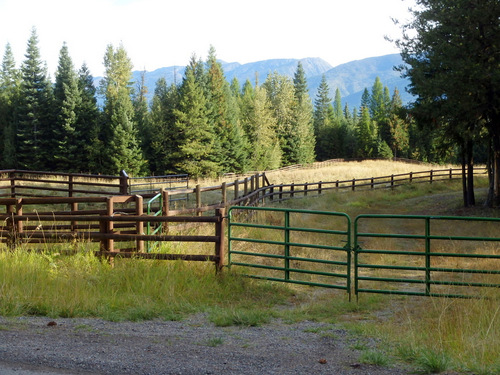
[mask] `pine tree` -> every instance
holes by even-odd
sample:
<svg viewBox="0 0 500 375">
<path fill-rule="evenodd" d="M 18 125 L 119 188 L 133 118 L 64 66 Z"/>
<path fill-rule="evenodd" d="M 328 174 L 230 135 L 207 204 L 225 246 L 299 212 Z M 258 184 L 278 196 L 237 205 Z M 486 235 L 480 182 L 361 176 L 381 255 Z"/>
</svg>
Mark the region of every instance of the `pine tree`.
<svg viewBox="0 0 500 375">
<path fill-rule="evenodd" d="M 186 69 L 181 87 L 179 104 L 178 109 L 173 110 L 176 118 L 175 128 L 179 135 L 179 147 L 177 152 L 173 156 L 174 165 L 179 170 L 190 175 L 195 178 L 203 176 L 216 176 L 219 172 L 219 166 L 214 160 L 214 132 L 208 121 L 207 112 L 207 105 L 203 85 L 203 79 L 201 84 L 197 80 L 197 73 L 201 69 L 197 66 L 202 63 L 196 62 L 194 55 Z"/>
<path fill-rule="evenodd" d="M 237 104 L 236 100 L 232 97 L 232 92 L 226 79 L 221 65 L 216 58 L 215 49 L 211 47 L 209 53 L 207 64 L 207 114 L 210 125 L 214 130 L 215 138 L 215 150 L 216 162 L 220 166 L 221 172 L 242 172 L 246 168 L 247 160 L 247 156 L 245 153 L 245 140 L 239 126 L 236 108 Z"/>
<path fill-rule="evenodd" d="M 104 150 L 102 172 L 110 174 L 119 174 L 121 170 L 125 170 L 129 175 L 140 175 L 144 162 L 137 138 L 137 129 L 133 121 L 134 117 L 134 107 L 131 99 L 132 89 L 131 85 L 132 69 L 132 64 L 122 44 L 115 50 L 112 45 L 108 45 L 104 59 L 105 76 L 101 83 L 101 91 L 105 97 L 103 130 L 102 135 Z"/>
<path fill-rule="evenodd" d="M 318 90 L 315 101 L 314 110 L 314 132 L 316 139 L 316 155 L 319 160 L 326 160 L 332 155 L 331 150 L 331 141 L 334 136 L 333 125 L 334 115 L 334 111 L 331 98 L 329 96 L 329 89 L 325 75 L 323 75 Z"/>
<path fill-rule="evenodd" d="M 306 164 L 314 162 L 315 158 L 315 151 L 316 141 L 314 133 L 313 116 L 313 108 L 311 100 L 308 93 L 308 86 L 304 71 L 299 61 L 294 78 L 294 87 L 295 101 L 293 109 L 293 118 L 292 131 L 295 135 L 296 143 L 296 151 L 292 154 L 291 163 Z"/>
<path fill-rule="evenodd" d="M 249 137 L 252 141 L 251 153 L 250 157 L 252 170 L 271 170 L 281 167 L 281 161 L 282 153 L 278 137 L 275 131 L 277 125 L 277 121 L 273 113 L 270 102 L 265 88 L 257 86 L 253 91 L 253 103 L 251 109 L 248 113 L 248 117 L 244 120 L 247 124 L 245 128 L 249 129 Z"/>
<path fill-rule="evenodd" d="M 295 164 L 297 160 L 296 152 L 300 142 L 299 135 L 294 127 L 294 118 L 295 92 L 291 79 L 275 72 L 269 74 L 263 86 L 265 89 L 276 120 L 276 127 L 275 131 L 280 142 L 280 146 L 282 151 L 282 161 L 283 165 L 288 165 Z"/>
<path fill-rule="evenodd" d="M 151 171 L 157 174 L 165 174 L 179 172 L 175 168 L 173 157 L 174 154 L 179 153 L 179 133 L 175 131 L 176 118 L 173 111 L 178 108 L 179 102 L 179 91 L 177 86 L 172 84 L 168 87 L 165 78 L 160 78 L 156 83 L 156 85 L 151 107 L 151 149 L 152 153 L 149 159 L 149 162 Z"/>
<path fill-rule="evenodd" d="M 343 116 L 342 106 L 342 102 L 341 97 L 340 90 L 337 88 L 335 92 L 334 105 L 333 104 L 334 110 L 334 117 L 337 119 L 341 119 Z"/>
<path fill-rule="evenodd" d="M 140 79 L 137 83 L 137 88 L 133 95 L 134 119 L 138 133 L 138 138 L 141 150 L 142 150 L 145 161 L 142 172 L 145 174 L 149 174 L 148 165 L 152 154 L 151 145 L 152 139 L 154 136 L 151 132 L 151 127 L 150 120 L 147 97 L 148 89 L 145 83 L 145 70 L 141 74 Z"/>
<path fill-rule="evenodd" d="M 376 142 L 377 140 L 376 127 L 374 122 L 371 118 L 368 107 L 363 106 L 361 109 L 361 117 L 358 123 L 357 128 L 357 134 L 358 156 L 361 157 L 372 157 L 376 156 L 377 150 L 377 146 Z"/>
<path fill-rule="evenodd" d="M 0 163 L 0 168 L 14 168 L 16 164 L 16 148 L 15 144 L 16 124 L 16 109 L 19 103 L 20 72 L 16 68 L 13 53 L 10 44 L 6 44 L 5 53 L 2 62 L 0 73 Z"/>
<path fill-rule="evenodd" d="M 94 79 L 85 63 L 83 64 L 78 73 L 78 86 L 80 94 L 80 104 L 77 117 L 77 139 L 75 140 L 79 150 L 84 150 L 84 152 L 80 152 L 81 155 L 78 159 L 81 164 L 75 164 L 75 169 L 79 172 L 87 172 L 98 173 L 100 170 L 99 166 L 102 165 L 101 156 L 103 152 L 102 141 L 99 137 L 99 133 L 100 113 L 97 104 L 96 93 L 97 91 L 94 84 Z"/>
<path fill-rule="evenodd" d="M 81 103 L 81 98 L 78 83 L 78 77 L 68 52 L 67 44 L 64 44 L 60 51 L 59 63 L 55 82 L 54 95 L 55 111 L 56 113 L 53 131 L 56 146 L 53 150 L 54 165 L 54 169 L 58 171 L 69 172 L 78 172 L 82 163 L 81 158 L 83 153 L 79 152 L 81 145 L 77 141 L 79 138 L 77 126 L 78 118 L 78 113 Z"/>
<path fill-rule="evenodd" d="M 18 116 L 16 139 L 16 147 L 17 167 L 23 169 L 31 169 L 38 170 L 51 168 L 51 156 L 53 149 L 49 143 L 54 139 L 50 129 L 51 123 L 50 119 L 52 91 L 47 75 L 45 67 L 41 60 L 36 29 L 33 28 L 28 43 L 24 61 L 21 68 L 22 78 Z"/>
</svg>

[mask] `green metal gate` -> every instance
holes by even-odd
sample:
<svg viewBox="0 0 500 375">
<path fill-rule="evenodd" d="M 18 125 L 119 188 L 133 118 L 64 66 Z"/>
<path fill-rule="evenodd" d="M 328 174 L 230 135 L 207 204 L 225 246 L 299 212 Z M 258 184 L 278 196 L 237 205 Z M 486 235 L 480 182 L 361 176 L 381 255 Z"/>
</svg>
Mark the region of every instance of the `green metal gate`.
<svg viewBox="0 0 500 375">
<path fill-rule="evenodd" d="M 496 218 L 403 215 L 366 215 L 358 215 L 354 222 L 354 288 L 356 295 L 361 292 L 461 298 L 467 298 L 483 296 L 500 287 L 500 219 Z"/>
<path fill-rule="evenodd" d="M 351 221 L 348 215 L 341 213 L 258 207 L 245 207 L 235 206 L 228 211 L 228 267 L 244 267 L 246 272 L 250 267 L 252 271 L 248 276 L 270 280 L 340 289 L 350 292 L 351 282 Z"/>
<path fill-rule="evenodd" d="M 354 221 L 351 241 L 351 218 L 343 213 L 258 207 L 232 207 L 228 214 L 228 267 L 241 267 L 248 276 L 277 281 L 342 289 L 357 296 L 361 293 L 376 293 L 423 296 L 465 298 L 487 296 L 491 291 L 496 298 L 500 287 L 500 218 L 460 217 L 409 215 L 358 215 Z"/>
</svg>

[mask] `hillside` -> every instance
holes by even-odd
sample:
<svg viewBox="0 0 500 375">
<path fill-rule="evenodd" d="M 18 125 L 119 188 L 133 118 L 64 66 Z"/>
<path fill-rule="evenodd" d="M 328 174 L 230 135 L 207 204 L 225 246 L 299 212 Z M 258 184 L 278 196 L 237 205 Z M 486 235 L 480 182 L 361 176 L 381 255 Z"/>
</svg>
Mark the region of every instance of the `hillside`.
<svg viewBox="0 0 500 375">
<path fill-rule="evenodd" d="M 392 54 L 378 57 L 372 57 L 343 64 L 333 67 L 321 58 L 287 59 L 272 59 L 243 64 L 235 62 L 221 62 L 226 78 L 229 82 L 236 77 L 242 86 L 247 79 L 254 83 L 257 78 L 259 83 L 263 83 L 269 73 L 276 71 L 280 74 L 293 77 L 299 60 L 302 64 L 308 81 L 310 96 L 314 101 L 323 73 L 326 77 L 330 90 L 330 95 L 333 101 L 336 88 L 340 90 L 343 102 L 348 104 L 350 109 L 359 106 L 362 93 L 365 88 L 371 89 L 376 77 L 380 77 L 382 83 L 389 88 L 391 96 L 396 86 L 405 104 L 412 99 L 405 89 L 409 81 L 400 77 L 400 73 L 395 71 L 394 67 L 403 63 L 399 54 Z M 175 82 L 180 83 L 183 77 L 185 66 L 172 66 L 162 68 L 149 72 L 145 72 L 145 82 L 149 92 L 148 99 L 152 98 L 157 80 L 164 77 L 168 84 Z M 134 71 L 133 76 L 136 83 L 140 78 L 142 71 Z M 100 81 L 101 77 L 96 77 L 96 83 Z"/>
</svg>

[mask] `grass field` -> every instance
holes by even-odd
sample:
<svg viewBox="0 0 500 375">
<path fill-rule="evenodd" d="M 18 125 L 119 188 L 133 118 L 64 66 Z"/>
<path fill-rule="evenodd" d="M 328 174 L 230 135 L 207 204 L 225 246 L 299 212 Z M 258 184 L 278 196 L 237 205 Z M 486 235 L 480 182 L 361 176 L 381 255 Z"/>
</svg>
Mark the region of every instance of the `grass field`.
<svg viewBox="0 0 500 375">
<path fill-rule="evenodd" d="M 371 363 L 406 361 L 423 374 L 452 371 L 487 375 L 500 373 L 500 310 L 498 294 L 476 300 L 370 295 L 365 295 L 357 302 L 347 300 L 345 292 L 307 287 L 276 284 L 245 278 L 237 273 L 227 272 L 215 276 L 213 264 L 117 259 L 113 267 L 93 256 L 83 244 L 79 244 L 80 252 L 73 256 L 64 256 L 48 247 L 43 254 L 31 253 L 20 248 L 12 252 L 0 251 L 0 316 L 39 315 L 54 317 L 100 317 L 110 320 L 182 319 L 192 313 L 205 312 L 216 325 L 260 325 L 277 318 L 290 322 L 303 320 L 324 321 L 346 328 L 358 338 L 356 346 L 362 349 L 364 341 L 375 337 L 380 343 L 378 350 L 365 352 L 362 360 Z M 317 197 L 295 199 L 282 202 L 278 206 L 346 212 L 353 217 L 361 213 L 390 213 L 481 216 L 498 216 L 498 210 L 488 210 L 480 206 L 466 209 L 461 207 L 461 184 L 457 181 L 414 185 L 395 189 L 358 192 L 333 192 Z M 434 167 L 380 162 L 354 162 L 324 171 L 319 170 L 291 171 L 295 182 L 367 177 L 416 171 L 416 166 L 428 171 Z M 478 180 L 478 203 L 485 197 L 486 180 Z M 281 175 L 268 178 L 289 182 L 293 178 L 275 171 Z M 191 251 L 175 245 L 175 252 Z"/>
</svg>

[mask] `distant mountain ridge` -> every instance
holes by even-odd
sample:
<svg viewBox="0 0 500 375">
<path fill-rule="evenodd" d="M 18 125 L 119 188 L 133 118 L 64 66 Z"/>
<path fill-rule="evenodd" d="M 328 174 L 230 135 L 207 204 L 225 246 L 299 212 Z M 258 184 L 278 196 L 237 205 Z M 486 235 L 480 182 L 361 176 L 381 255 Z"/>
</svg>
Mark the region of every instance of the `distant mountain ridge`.
<svg viewBox="0 0 500 375">
<path fill-rule="evenodd" d="M 362 93 L 366 87 L 370 91 L 377 76 L 379 77 L 383 85 L 388 87 L 392 94 L 397 87 L 404 104 L 408 103 L 413 98 L 405 91 L 409 81 L 400 77 L 400 73 L 394 70 L 394 67 L 403 64 L 400 54 L 391 54 L 382 56 L 353 61 L 333 67 L 327 62 L 320 58 L 286 59 L 274 59 L 242 64 L 235 62 L 228 63 L 220 60 L 226 79 L 230 82 L 236 77 L 242 86 L 247 79 L 255 85 L 256 78 L 261 85 L 266 79 L 268 74 L 274 72 L 293 78 L 300 60 L 305 72 L 309 87 L 310 98 L 314 101 L 318 87 L 324 74 L 330 89 L 330 98 L 334 99 L 336 88 L 340 90 L 343 104 L 347 103 L 351 110 L 355 107 L 359 108 Z M 150 72 L 145 72 L 145 83 L 148 89 L 148 99 L 152 98 L 157 80 L 163 77 L 168 84 L 182 82 L 185 66 L 173 66 L 161 68 Z M 133 71 L 133 78 L 135 82 L 139 82 L 143 71 Z M 96 77 L 96 83 L 100 81 L 101 77 Z"/>
</svg>

